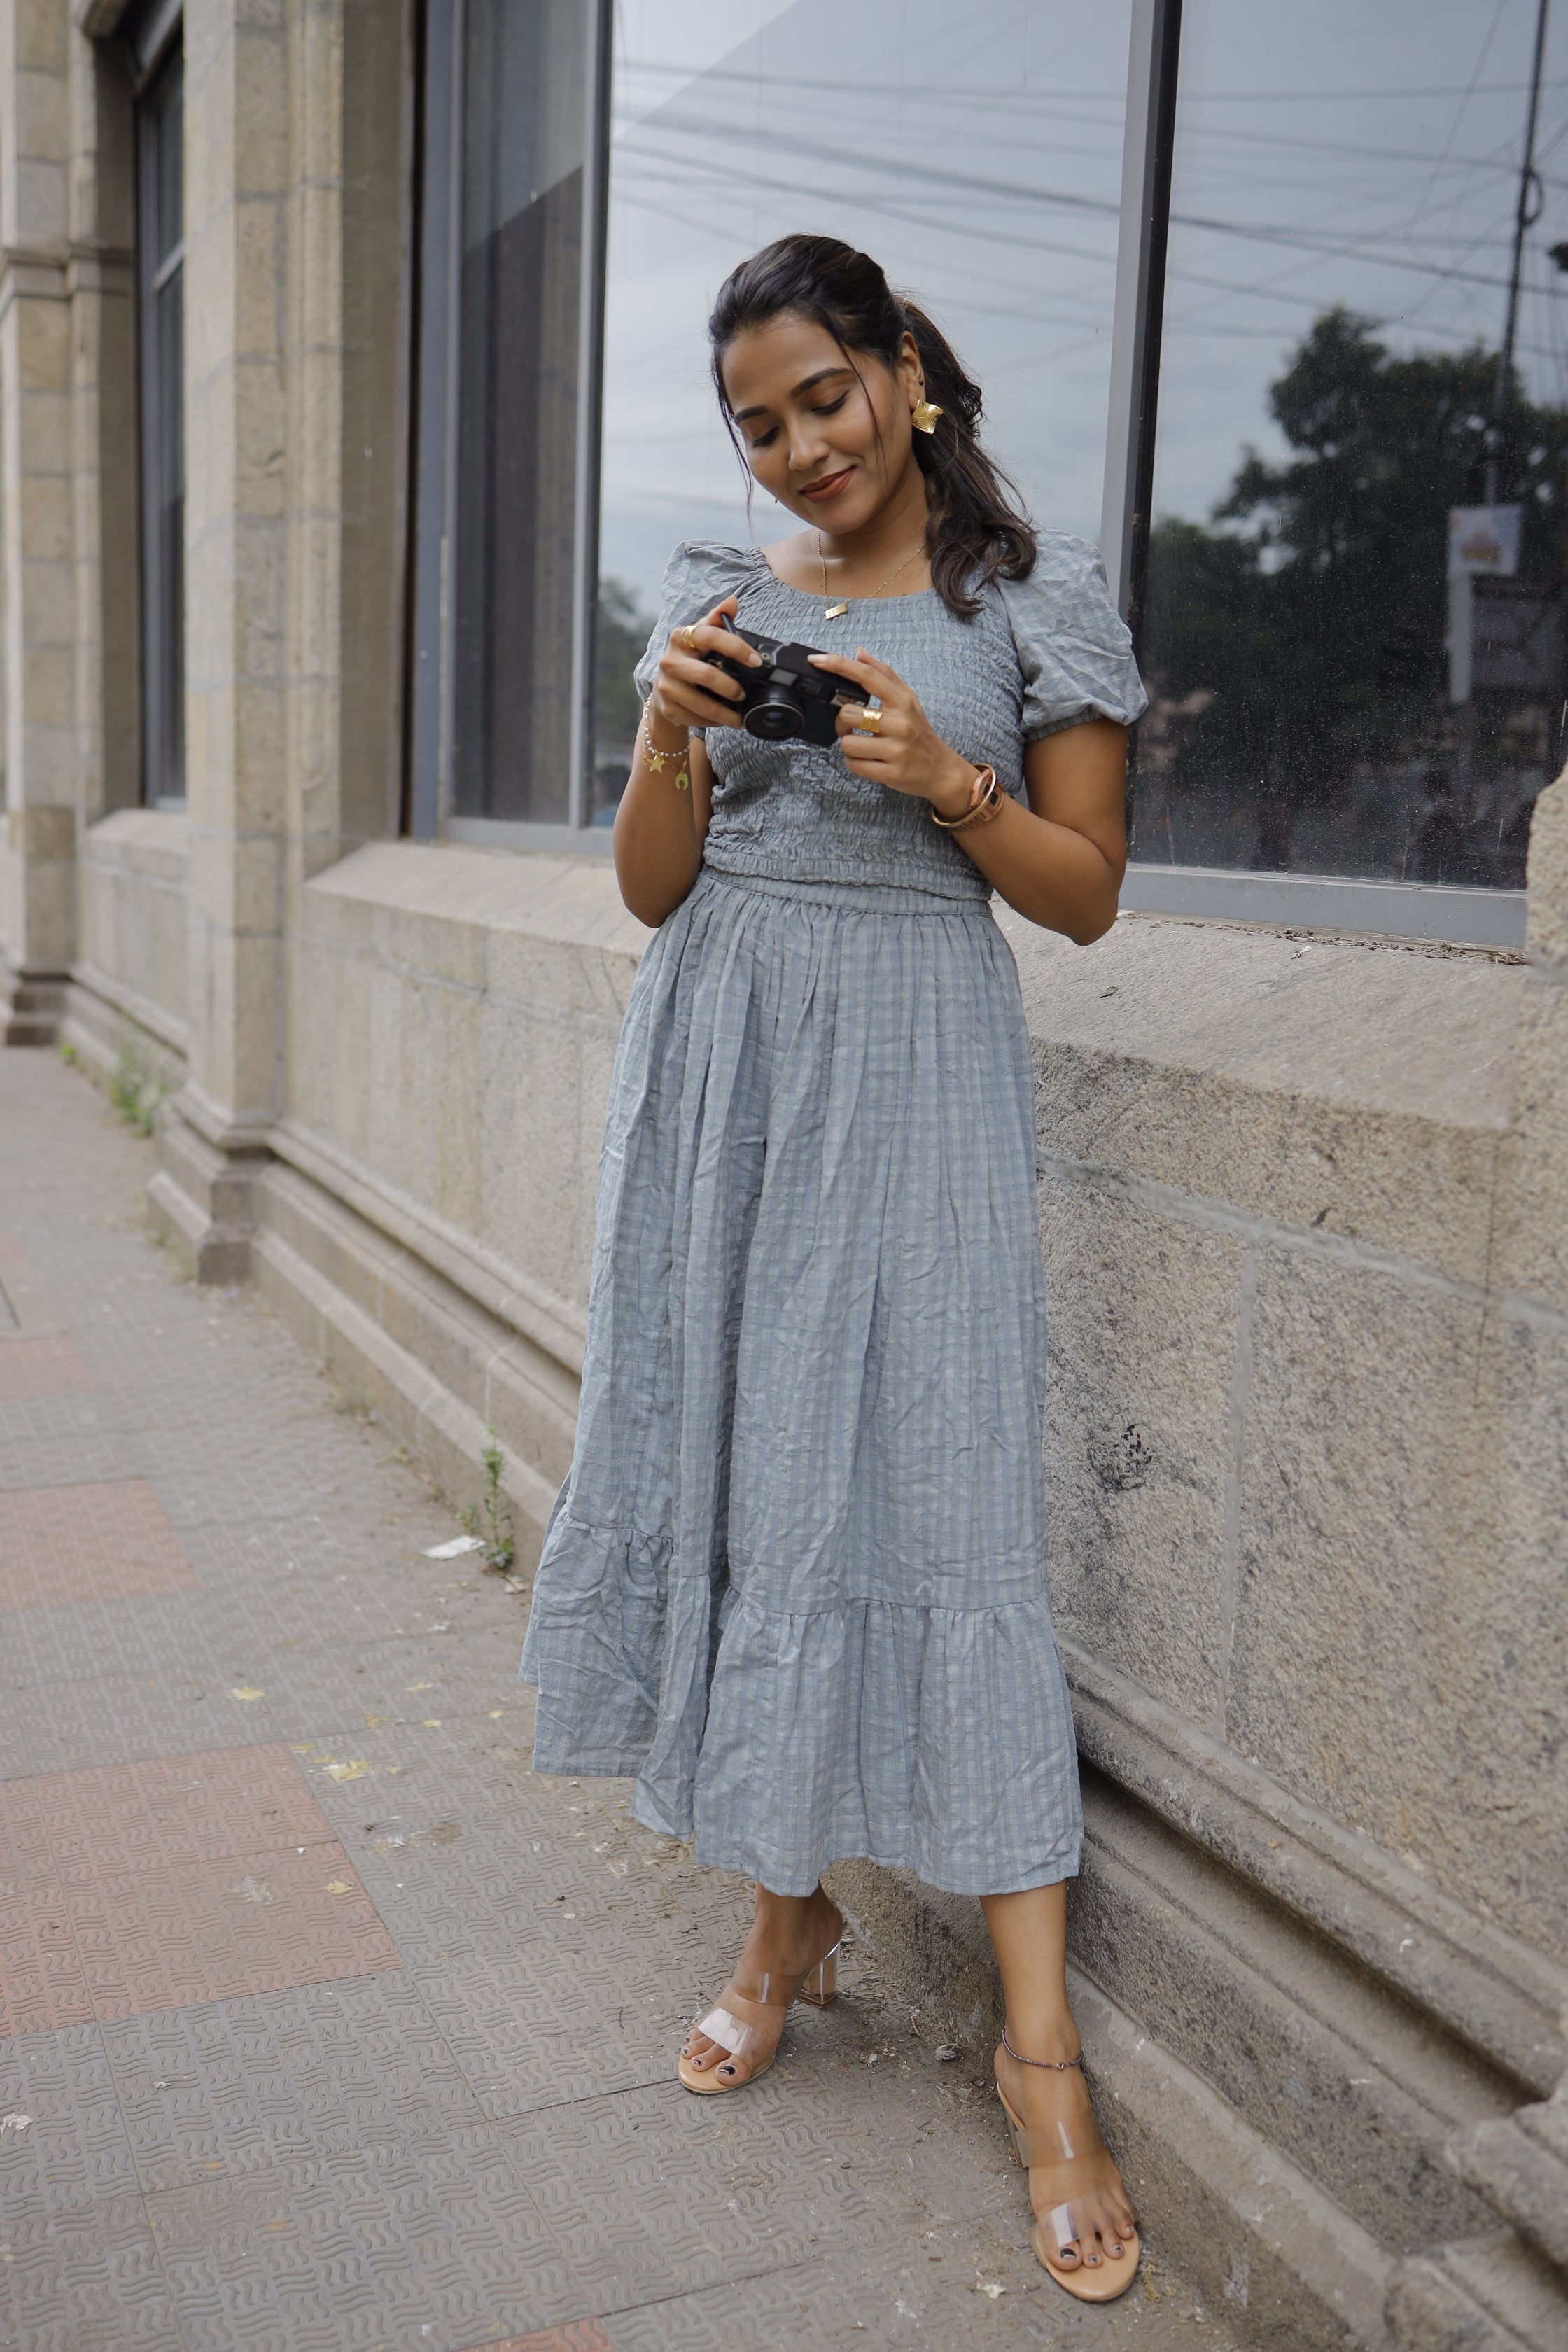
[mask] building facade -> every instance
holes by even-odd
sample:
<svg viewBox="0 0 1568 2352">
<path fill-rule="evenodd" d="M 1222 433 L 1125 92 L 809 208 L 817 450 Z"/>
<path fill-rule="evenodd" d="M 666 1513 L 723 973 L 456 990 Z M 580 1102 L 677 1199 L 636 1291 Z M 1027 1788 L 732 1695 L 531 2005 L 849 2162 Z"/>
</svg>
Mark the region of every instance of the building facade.
<svg viewBox="0 0 1568 2352">
<path fill-rule="evenodd" d="M 1562 2092 L 1568 1920 L 1568 782 L 1562 782 L 1568 422 L 1552 162 L 1562 66 L 1533 0 L 1286 11 L 1226 0 L 826 6 L 821 1 L 10 0 L 0 10 L 0 922 L 7 1040 L 63 1044 L 158 1107 L 157 1218 L 202 1279 L 247 1278 L 460 1497 L 494 1429 L 519 1528 L 536 1538 L 569 1457 L 583 1340 L 598 1132 L 621 1010 L 647 935 L 620 906 L 605 851 L 637 713 L 628 677 L 677 538 L 767 539 L 711 409 L 701 322 L 725 268 L 790 226 L 853 236 L 942 319 L 985 385 L 994 443 L 1041 520 L 1100 540 L 1153 698 L 1134 751 L 1128 911 L 1087 951 L 1003 917 L 1022 975 L 1037 1067 L 1042 1236 L 1052 1309 L 1052 1578 L 1084 1759 L 1089 1846 L 1072 1919 L 1082 2014 L 1113 2137 L 1171 2255 L 1257 2343 L 1543 2348 L 1568 2336 L 1568 2114 Z M 973 1908 L 855 1864 L 842 1894 L 921 1998 L 977 2033 L 993 1998 Z"/>
</svg>

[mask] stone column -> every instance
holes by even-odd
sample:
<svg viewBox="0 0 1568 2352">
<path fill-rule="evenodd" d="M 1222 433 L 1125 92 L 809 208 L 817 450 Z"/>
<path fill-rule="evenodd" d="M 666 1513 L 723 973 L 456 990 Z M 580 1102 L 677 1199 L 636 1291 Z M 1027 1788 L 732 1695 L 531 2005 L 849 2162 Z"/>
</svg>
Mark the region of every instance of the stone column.
<svg viewBox="0 0 1568 2352">
<path fill-rule="evenodd" d="M 0 987 L 0 1035 L 5 1043 L 41 1043 L 50 1037 L 74 950 L 76 797 L 71 488 L 71 361 L 68 278 L 70 29 L 65 0 L 10 0 L 0 10 L 0 665 L 5 771 L 5 832 L 0 845 L 0 931 L 6 950 Z"/>
<path fill-rule="evenodd" d="M 163 1136 L 153 1207 L 202 1278 L 227 1279 L 247 1271 L 255 1186 L 273 1124 L 286 1108 L 290 1042 L 319 1015 L 303 985 L 287 1006 L 288 943 L 308 880 L 356 844 L 395 827 L 405 422 L 405 147 L 408 17 L 395 0 L 186 0 L 187 755 L 188 759 L 191 1071 Z"/>
<path fill-rule="evenodd" d="M 287 257 L 290 169 L 287 12 L 282 0 L 188 0 L 184 16 L 185 99 L 186 760 L 187 763 L 190 1071 L 161 1141 L 163 1166 L 152 1190 L 155 1213 L 202 1278 L 226 1279 L 247 1270 L 251 1190 L 281 1096 L 283 882 L 286 842 L 287 643 L 286 409 Z"/>
</svg>

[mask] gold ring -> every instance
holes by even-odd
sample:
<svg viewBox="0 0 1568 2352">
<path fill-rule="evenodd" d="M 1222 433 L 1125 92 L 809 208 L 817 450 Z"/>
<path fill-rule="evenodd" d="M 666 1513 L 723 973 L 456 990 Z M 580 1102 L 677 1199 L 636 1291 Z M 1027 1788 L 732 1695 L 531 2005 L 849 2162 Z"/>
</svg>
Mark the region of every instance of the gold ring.
<svg viewBox="0 0 1568 2352">
<path fill-rule="evenodd" d="M 879 706 L 868 705 L 860 713 L 854 723 L 856 731 L 875 736 L 879 734 L 882 713 Z"/>
<path fill-rule="evenodd" d="M 684 625 L 675 634 L 677 645 L 689 654 L 696 654 L 698 650 L 692 625 Z"/>
</svg>

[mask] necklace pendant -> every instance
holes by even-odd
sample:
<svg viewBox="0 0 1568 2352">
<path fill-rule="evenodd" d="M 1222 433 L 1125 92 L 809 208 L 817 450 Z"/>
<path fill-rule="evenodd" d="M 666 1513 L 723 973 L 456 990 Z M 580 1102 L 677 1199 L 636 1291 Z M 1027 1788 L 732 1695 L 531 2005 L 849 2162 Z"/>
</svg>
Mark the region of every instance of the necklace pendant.
<svg viewBox="0 0 1568 2352">
<path fill-rule="evenodd" d="M 826 605 L 824 615 L 825 622 L 830 622 L 846 614 L 848 609 L 848 599 Z"/>
</svg>

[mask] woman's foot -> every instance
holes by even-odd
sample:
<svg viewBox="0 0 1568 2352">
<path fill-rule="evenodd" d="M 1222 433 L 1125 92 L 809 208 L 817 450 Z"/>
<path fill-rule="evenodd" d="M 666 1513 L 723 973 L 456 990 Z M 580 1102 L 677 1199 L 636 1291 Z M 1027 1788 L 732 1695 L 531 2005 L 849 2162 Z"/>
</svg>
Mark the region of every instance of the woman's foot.
<svg viewBox="0 0 1568 2352">
<path fill-rule="evenodd" d="M 687 2088 L 707 2092 L 736 2089 L 763 2072 L 773 2061 L 789 2008 L 805 1979 L 815 1978 L 841 1938 L 842 1916 L 819 1885 L 810 1897 L 776 1896 L 759 1886 L 753 1924 L 736 1969 L 714 2008 L 687 2034 L 677 2072 Z M 833 1997 L 833 1988 L 820 1981 L 804 1996 L 826 2001 Z"/>
<path fill-rule="evenodd" d="M 1021 2160 L 1027 2163 L 1031 2202 L 1037 2221 L 1033 2240 L 1038 2258 L 1079 2299 L 1109 2300 L 1125 2291 L 1136 2271 L 1139 2249 L 1131 2204 L 1099 2129 L 1081 2065 L 1068 2063 L 1081 2055 L 1077 2032 L 1068 2018 L 1019 2038 L 1010 2032 L 994 2054 L 995 2077 Z"/>
</svg>

